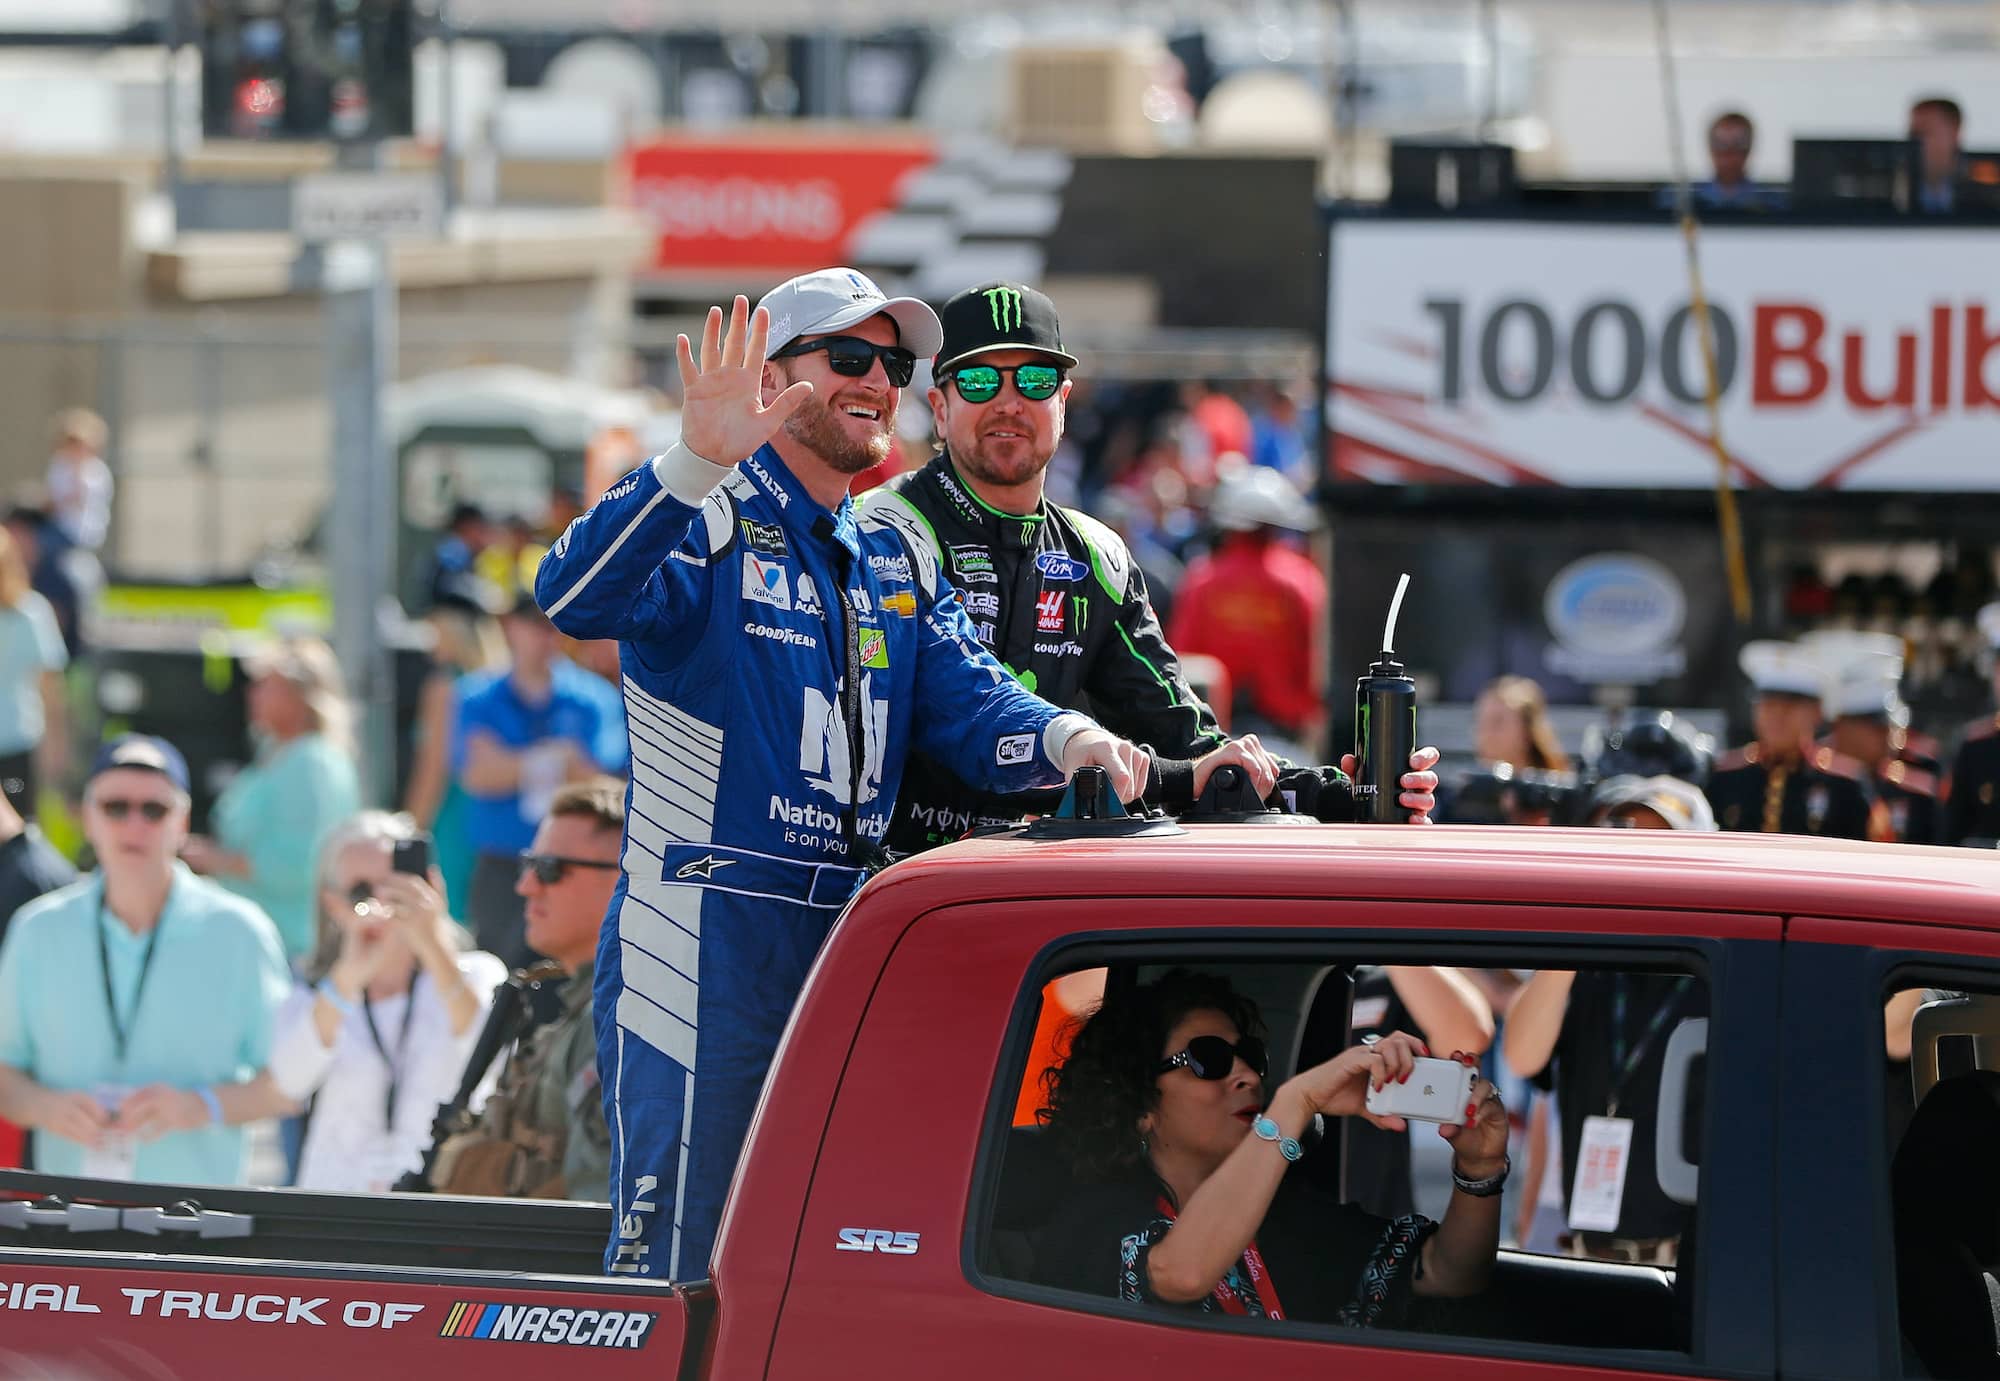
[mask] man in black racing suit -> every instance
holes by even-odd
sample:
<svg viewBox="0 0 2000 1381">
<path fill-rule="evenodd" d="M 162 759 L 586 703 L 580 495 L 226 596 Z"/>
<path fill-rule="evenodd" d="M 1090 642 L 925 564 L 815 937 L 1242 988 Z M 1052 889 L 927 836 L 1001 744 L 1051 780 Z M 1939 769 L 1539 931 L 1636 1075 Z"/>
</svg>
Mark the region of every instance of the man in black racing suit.
<svg viewBox="0 0 2000 1381">
<path fill-rule="evenodd" d="M 909 541 L 934 553 L 941 571 L 959 588 L 981 641 L 1027 688 L 1060 707 L 1086 708 L 1114 732 L 1151 747 L 1160 805 L 1178 811 L 1198 797 L 1213 770 L 1226 762 L 1243 766 L 1260 797 L 1271 794 L 1282 770 L 1296 806 L 1306 811 L 1332 771 L 1287 769 L 1251 736 L 1232 741 L 1188 683 L 1152 609 L 1144 578 L 1121 538 L 1089 515 L 1045 501 L 1042 479 L 1061 435 L 1075 356 L 1063 349 L 1055 307 L 1043 293 L 1002 281 L 959 292 L 940 311 L 944 332 L 929 398 L 943 447 L 929 463 L 864 496 L 863 511 L 897 527 Z M 979 792 L 933 761 L 912 752 L 885 844 L 893 855 L 912 853 L 956 839 L 975 826 L 1015 821 L 1025 812 L 1052 809 L 1059 792 L 1000 798 Z M 1402 785 L 1414 820 L 1430 810 L 1435 755 L 1421 749 Z"/>
</svg>

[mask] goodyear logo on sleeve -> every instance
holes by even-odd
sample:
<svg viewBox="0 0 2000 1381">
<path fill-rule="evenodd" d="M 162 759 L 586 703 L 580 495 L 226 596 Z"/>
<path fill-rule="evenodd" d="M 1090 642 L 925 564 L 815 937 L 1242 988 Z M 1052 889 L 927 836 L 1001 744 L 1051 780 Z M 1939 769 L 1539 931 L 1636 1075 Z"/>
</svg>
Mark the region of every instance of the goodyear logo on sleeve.
<svg viewBox="0 0 2000 1381">
<path fill-rule="evenodd" d="M 531 1342 L 627 1350 L 643 1348 L 658 1315 L 636 1311 L 581 1308 L 554 1308 L 542 1305 L 507 1305 L 462 1300 L 449 1309 L 439 1335 L 444 1338 L 506 1342 Z"/>
</svg>

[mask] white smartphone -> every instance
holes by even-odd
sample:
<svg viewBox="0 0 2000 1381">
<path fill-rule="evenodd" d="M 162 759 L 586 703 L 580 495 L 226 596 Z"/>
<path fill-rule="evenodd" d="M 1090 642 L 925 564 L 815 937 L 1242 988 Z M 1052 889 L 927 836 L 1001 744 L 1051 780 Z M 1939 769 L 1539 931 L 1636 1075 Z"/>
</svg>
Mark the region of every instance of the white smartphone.
<svg viewBox="0 0 2000 1381">
<path fill-rule="evenodd" d="M 1414 1067 L 1407 1082 L 1390 1083 L 1378 1090 L 1371 1087 L 1365 1100 L 1368 1112 L 1380 1116 L 1399 1116 L 1411 1120 L 1441 1123 L 1464 1123 L 1476 1069 L 1458 1061 L 1429 1057 L 1414 1059 Z"/>
</svg>

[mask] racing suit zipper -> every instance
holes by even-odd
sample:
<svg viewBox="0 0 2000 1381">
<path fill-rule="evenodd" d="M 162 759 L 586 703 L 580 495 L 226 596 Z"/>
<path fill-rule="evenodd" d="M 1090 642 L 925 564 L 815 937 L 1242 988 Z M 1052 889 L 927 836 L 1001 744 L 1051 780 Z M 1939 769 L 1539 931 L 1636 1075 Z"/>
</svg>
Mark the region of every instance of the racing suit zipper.
<svg viewBox="0 0 2000 1381">
<path fill-rule="evenodd" d="M 830 546 L 839 581 L 839 597 L 829 602 L 838 610 L 845 664 L 840 669 L 841 690 L 840 699 L 842 720 L 849 751 L 849 799 L 842 816 L 841 831 L 849 865 L 870 870 L 878 869 L 884 861 L 879 849 L 859 835 L 860 796 L 866 769 L 865 715 L 861 701 L 860 622 L 851 605 L 852 596 L 848 584 L 853 565 L 851 554 L 836 541 Z"/>
</svg>

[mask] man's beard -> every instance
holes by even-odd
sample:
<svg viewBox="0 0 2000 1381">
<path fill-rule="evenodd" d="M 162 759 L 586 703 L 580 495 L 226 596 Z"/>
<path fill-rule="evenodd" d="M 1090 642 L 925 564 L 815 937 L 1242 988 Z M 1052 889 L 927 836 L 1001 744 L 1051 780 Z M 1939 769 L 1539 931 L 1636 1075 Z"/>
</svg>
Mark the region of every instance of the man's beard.
<svg viewBox="0 0 2000 1381">
<path fill-rule="evenodd" d="M 830 404 L 815 397 L 802 404 L 784 424 L 785 434 L 817 456 L 832 469 L 841 474 L 857 474 L 888 460 L 893 437 L 886 427 L 862 441 L 856 441 L 845 429 Z"/>
<path fill-rule="evenodd" d="M 1031 481 L 1050 464 L 1060 439 L 1059 428 L 1050 439 L 1046 451 L 1030 439 L 1022 443 L 1011 457 L 1002 460 L 989 452 L 985 437 L 975 437 L 969 451 L 963 452 L 954 447 L 947 447 L 956 466 L 969 477 L 997 487 L 1012 487 Z"/>
</svg>

